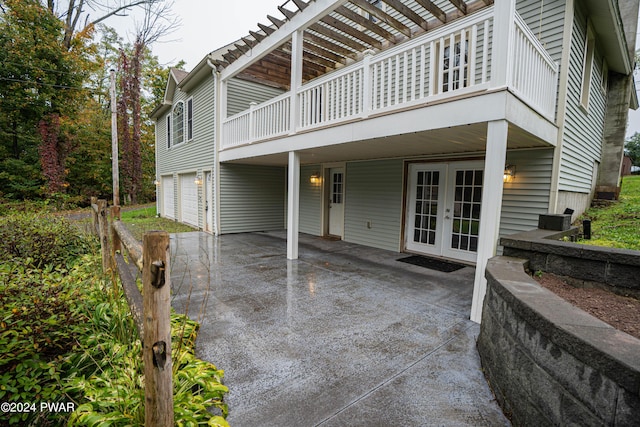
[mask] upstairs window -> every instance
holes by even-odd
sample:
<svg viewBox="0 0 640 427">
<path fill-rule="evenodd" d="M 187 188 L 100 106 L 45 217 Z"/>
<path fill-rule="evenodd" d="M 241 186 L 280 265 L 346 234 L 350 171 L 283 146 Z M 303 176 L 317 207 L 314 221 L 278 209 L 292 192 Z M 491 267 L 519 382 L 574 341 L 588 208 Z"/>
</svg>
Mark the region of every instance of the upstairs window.
<svg viewBox="0 0 640 427">
<path fill-rule="evenodd" d="M 173 130 L 172 137 L 174 146 L 180 144 L 184 142 L 184 123 L 185 119 L 184 108 L 184 102 L 180 101 L 174 106 L 172 114 L 173 120 Z"/>
<path fill-rule="evenodd" d="M 172 138 L 171 129 L 171 124 L 172 120 L 171 115 L 170 113 L 166 118 L 166 128 L 167 148 L 171 148 L 171 142 Z"/>
<path fill-rule="evenodd" d="M 187 100 L 187 141 L 193 139 L 193 98 L 191 98 Z"/>
<path fill-rule="evenodd" d="M 587 29 L 587 34 L 584 47 L 583 68 L 583 72 L 581 88 L 581 98 L 580 100 L 582 107 L 588 110 L 589 100 L 593 70 L 593 64 L 595 49 L 595 38 L 590 24 L 588 22 Z"/>
</svg>

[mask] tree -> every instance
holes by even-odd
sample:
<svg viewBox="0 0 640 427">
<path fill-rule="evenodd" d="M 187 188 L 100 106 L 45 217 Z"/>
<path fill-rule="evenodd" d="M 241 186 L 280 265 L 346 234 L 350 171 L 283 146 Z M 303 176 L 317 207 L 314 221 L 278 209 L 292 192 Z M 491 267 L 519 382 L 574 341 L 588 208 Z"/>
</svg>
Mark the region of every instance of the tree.
<svg viewBox="0 0 640 427">
<path fill-rule="evenodd" d="M 134 8 L 139 7 L 152 6 L 158 4 L 162 4 L 164 0 L 113 0 L 109 1 L 95 0 L 68 0 L 60 2 L 53 0 L 47 0 L 46 5 L 51 12 L 59 17 L 64 26 L 63 47 L 68 50 L 72 48 L 72 41 L 77 32 L 84 32 L 102 22 L 113 16 L 124 16 Z M 92 16 L 87 10 L 93 11 L 96 16 Z"/>
<path fill-rule="evenodd" d="M 143 178 L 142 157 L 143 121 L 141 116 L 143 99 L 142 92 L 142 81 L 144 73 L 145 62 L 150 56 L 149 46 L 159 39 L 175 30 L 180 23 L 172 17 L 171 10 L 173 3 L 156 4 L 144 5 L 144 19 L 138 27 L 134 43 L 130 50 L 121 49 L 120 62 L 120 77 L 121 97 L 118 103 L 119 138 L 121 143 L 121 161 L 122 181 L 125 199 L 132 203 L 136 203 L 142 190 Z"/>
<path fill-rule="evenodd" d="M 625 154 L 630 157 L 634 166 L 640 166 L 640 133 L 636 132 L 630 137 L 625 141 Z"/>
<path fill-rule="evenodd" d="M 0 22 L 0 64 L 0 139 L 2 162 L 9 157 L 14 160 L 25 161 L 39 155 L 44 176 L 48 183 L 47 192 L 58 191 L 64 188 L 65 160 L 73 146 L 68 133 L 61 133 L 65 121 L 63 117 L 73 115 L 86 95 L 86 89 L 83 85 L 86 75 L 86 40 L 91 34 L 79 34 L 71 51 L 61 51 L 62 26 L 59 20 L 36 0 L 5 0 L 2 5 L 2 18 Z"/>
</svg>

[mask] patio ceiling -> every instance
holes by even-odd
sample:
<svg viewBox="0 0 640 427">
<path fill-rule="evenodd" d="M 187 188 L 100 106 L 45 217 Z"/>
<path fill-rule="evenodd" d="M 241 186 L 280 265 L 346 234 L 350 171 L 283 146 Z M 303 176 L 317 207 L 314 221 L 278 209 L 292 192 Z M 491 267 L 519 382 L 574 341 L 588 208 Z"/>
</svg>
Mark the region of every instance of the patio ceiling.
<svg viewBox="0 0 640 427">
<path fill-rule="evenodd" d="M 301 165 L 351 161 L 358 161 L 394 158 L 410 159 L 419 158 L 429 158 L 433 159 L 457 157 L 483 157 L 486 149 L 487 122 L 398 135 L 297 150 L 300 154 Z M 537 137 L 510 123 L 509 127 L 508 150 L 528 149 L 543 149 L 553 147 Z M 283 151 L 235 159 L 225 159 L 223 162 L 256 165 L 281 166 L 288 166 L 288 152 Z"/>
<path fill-rule="evenodd" d="M 492 4 L 494 0 L 412 0 L 408 1 L 394 0 L 349 0 L 335 2 L 335 6 L 329 12 L 306 23 L 303 35 L 303 64 L 302 81 L 306 82 L 359 60 L 366 50 L 380 52 Z M 267 16 L 270 25 L 258 23 L 259 31 L 251 31 L 220 57 L 212 61 L 220 71 L 252 51 L 259 43 L 269 43 L 269 36 L 300 14 L 304 14 L 305 9 L 317 0 L 287 0 L 279 9 L 282 17 Z M 288 90 L 290 86 L 291 58 L 292 47 L 290 38 L 286 42 L 274 47 L 265 55 L 242 70 L 237 77 Z"/>
</svg>

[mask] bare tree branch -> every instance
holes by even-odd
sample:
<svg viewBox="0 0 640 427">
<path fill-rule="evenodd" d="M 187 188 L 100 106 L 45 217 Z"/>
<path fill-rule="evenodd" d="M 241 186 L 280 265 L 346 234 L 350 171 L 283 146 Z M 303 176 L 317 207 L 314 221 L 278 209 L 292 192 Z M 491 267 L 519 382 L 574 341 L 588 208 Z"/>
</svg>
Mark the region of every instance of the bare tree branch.
<svg viewBox="0 0 640 427">
<path fill-rule="evenodd" d="M 104 21 L 114 16 L 125 16 L 133 9 L 139 7 L 144 7 L 147 14 L 146 9 L 152 9 L 157 6 L 165 13 L 170 11 L 171 6 L 164 8 L 162 5 L 166 0 L 67 0 L 65 8 L 61 11 L 55 10 L 61 6 L 54 0 L 47 0 L 46 4 L 49 10 L 60 18 L 65 24 L 64 45 L 67 50 L 70 50 L 72 41 L 75 34 Z M 90 20 L 90 15 L 87 8 L 99 17 Z M 81 29 L 79 22 L 85 22 Z"/>
</svg>

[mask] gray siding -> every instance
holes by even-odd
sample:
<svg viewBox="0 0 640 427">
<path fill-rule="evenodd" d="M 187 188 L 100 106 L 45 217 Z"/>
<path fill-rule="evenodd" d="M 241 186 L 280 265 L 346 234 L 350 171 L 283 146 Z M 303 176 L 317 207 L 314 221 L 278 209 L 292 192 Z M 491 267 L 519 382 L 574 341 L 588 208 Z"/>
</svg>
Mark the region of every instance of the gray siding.
<svg viewBox="0 0 640 427">
<path fill-rule="evenodd" d="M 539 0 L 517 0 L 516 5 L 516 10 L 531 30 L 539 39 L 547 51 L 556 62 L 560 63 L 562 56 L 562 49 L 564 24 L 565 0 L 549 0 L 542 2 Z"/>
<path fill-rule="evenodd" d="M 156 124 L 156 155 L 157 175 L 179 174 L 196 172 L 204 177 L 203 170 L 213 170 L 215 159 L 215 98 L 216 94 L 214 78 L 207 78 L 201 82 L 188 94 L 177 89 L 173 96 L 173 102 L 184 101 L 185 105 L 189 98 L 193 98 L 193 136 L 191 140 L 186 141 L 186 116 L 185 120 L 185 142 L 168 148 L 167 143 L 166 121 L 171 112 L 158 118 Z M 204 227 L 204 204 L 203 186 L 198 187 L 198 227 Z M 175 179 L 174 196 L 176 214 L 175 218 L 181 218 L 176 213 L 181 212 L 180 199 L 180 189 Z M 158 188 L 158 197 L 162 197 L 162 189 Z"/>
<path fill-rule="evenodd" d="M 583 72 L 583 58 L 587 31 L 586 27 L 587 17 L 577 2 L 574 23 L 569 64 L 569 74 L 566 119 L 564 129 L 560 170 L 559 190 L 572 192 L 589 193 L 592 187 L 592 182 L 595 177 L 594 167 L 600 160 L 606 102 L 606 97 L 601 87 L 602 71 L 602 57 L 597 48 L 597 39 L 588 108 L 586 111 L 581 105 L 581 87 Z"/>
<path fill-rule="evenodd" d="M 346 167 L 345 188 L 345 217 L 344 240 L 355 243 L 400 252 L 400 246 L 402 214 L 403 176 L 403 160 L 382 160 L 378 161 L 348 163 Z M 372 228 L 367 228 L 367 221 L 372 221 Z"/>
<path fill-rule="evenodd" d="M 174 96 L 174 104 L 179 101 L 186 102 L 188 98 L 193 97 L 194 116 L 193 121 L 193 139 L 167 149 L 166 134 L 166 115 L 159 118 L 156 124 L 157 136 L 158 174 L 163 175 L 177 171 L 194 171 L 200 168 L 211 169 L 214 163 L 215 157 L 215 86 L 213 78 L 208 78 L 197 86 L 189 94 L 177 90 Z"/>
<path fill-rule="evenodd" d="M 502 200 L 502 212 L 500 226 L 500 235 L 503 236 L 537 228 L 538 220 L 538 215 L 548 213 L 553 157 L 553 149 L 539 150 L 515 151 L 507 153 L 507 163 L 516 166 L 516 178 L 511 182 L 505 183 Z"/>
<path fill-rule="evenodd" d="M 315 173 L 321 174 L 322 170 L 321 165 L 306 165 L 301 167 L 300 174 L 300 194 L 299 217 L 299 231 L 305 233 L 318 236 L 323 235 L 322 212 L 322 185 L 314 185 L 310 183 L 310 176 Z"/>
<path fill-rule="evenodd" d="M 250 232 L 285 229 L 285 168 L 279 167 L 231 164 L 223 163 L 220 167 L 220 233 L 227 233 Z"/>
<path fill-rule="evenodd" d="M 249 109 L 251 101 L 259 104 L 275 97 L 283 93 L 283 90 L 240 79 L 232 79 L 228 82 L 227 89 L 227 116 L 232 116 L 245 110 Z"/>
</svg>

